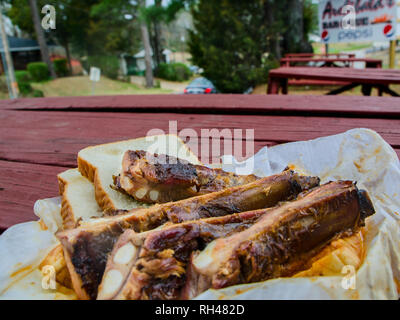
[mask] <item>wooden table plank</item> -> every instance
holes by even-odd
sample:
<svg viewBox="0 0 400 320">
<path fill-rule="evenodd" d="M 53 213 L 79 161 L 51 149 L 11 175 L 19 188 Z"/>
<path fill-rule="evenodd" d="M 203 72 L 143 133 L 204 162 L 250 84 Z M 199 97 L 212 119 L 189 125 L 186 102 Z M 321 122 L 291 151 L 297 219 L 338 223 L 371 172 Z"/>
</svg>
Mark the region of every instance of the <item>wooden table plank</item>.
<svg viewBox="0 0 400 320">
<path fill-rule="evenodd" d="M 36 200 L 45 198 L 58 196 L 58 185 L 56 175 L 66 169 L 58 166 L 48 166 L 35 164 L 19 163 L 0 160 L 0 230 L 5 229 L 14 224 L 28 221 L 37 220 L 37 218 L 33 213 L 33 206 Z"/>
<path fill-rule="evenodd" d="M 286 52 L 285 57 L 345 57 L 354 58 L 356 54 L 352 53 L 319 53 L 321 54 L 315 53 L 287 53 Z"/>
<path fill-rule="evenodd" d="M 137 95 L 107 96 L 40 98 L 5 100 L 0 100 L 0 109 L 20 110 L 24 109 L 35 110 L 60 110 L 93 111 L 156 112 L 227 114 L 266 114 L 299 115 L 309 114 L 316 115 L 326 115 L 365 116 L 377 118 L 382 117 L 393 117 L 400 118 L 400 98 L 390 97 L 338 96 L 297 96 L 216 94 L 214 95 L 168 95 Z"/>
<path fill-rule="evenodd" d="M 255 140 L 262 145 L 312 139 L 319 137 L 340 133 L 353 128 L 363 127 L 372 129 L 380 133 L 385 140 L 395 148 L 400 148 L 400 120 L 384 119 L 314 117 L 240 115 L 220 115 L 186 114 L 165 113 L 156 115 L 151 113 L 118 113 L 96 112 L 3 111 L 0 115 L 0 159 L 7 160 L 71 167 L 76 165 L 76 155 L 78 151 L 86 146 L 127 139 L 145 136 L 152 129 L 161 129 L 167 134 L 169 130 L 169 120 L 177 121 L 177 132 L 185 128 L 191 128 L 199 135 L 202 129 L 254 129 Z"/>
<path fill-rule="evenodd" d="M 281 67 L 276 69 L 270 70 L 269 76 L 276 78 L 292 78 L 315 79 L 322 80 L 343 81 L 347 81 L 370 84 L 400 84 L 400 70 L 373 68 L 366 69 L 344 68 L 328 68 L 306 67 Z"/>
<path fill-rule="evenodd" d="M 364 62 L 366 65 L 366 67 L 370 67 L 379 68 L 382 66 L 382 60 L 378 59 L 360 58 L 354 58 L 332 57 L 286 57 L 280 59 L 281 66 L 285 66 L 290 67 L 292 63 L 309 63 L 309 62 L 313 63 L 324 62 L 329 64 L 337 62 L 345 63 Z"/>
</svg>

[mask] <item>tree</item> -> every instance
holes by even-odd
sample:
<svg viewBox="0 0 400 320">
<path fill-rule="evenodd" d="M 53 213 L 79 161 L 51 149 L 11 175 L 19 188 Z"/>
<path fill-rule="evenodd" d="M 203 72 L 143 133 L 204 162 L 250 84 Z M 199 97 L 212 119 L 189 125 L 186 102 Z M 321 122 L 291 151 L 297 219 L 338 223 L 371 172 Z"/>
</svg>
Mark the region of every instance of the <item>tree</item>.
<svg viewBox="0 0 400 320">
<path fill-rule="evenodd" d="M 310 9 L 311 0 L 254 0 L 250 1 L 230 0 L 200 0 L 197 4 L 192 7 L 192 12 L 195 30 L 190 32 L 189 46 L 193 62 L 204 69 L 204 75 L 212 80 L 220 91 L 227 92 L 241 93 L 247 89 L 261 83 L 266 83 L 268 70 L 276 65 L 276 61 L 286 52 L 312 52 L 312 48 L 307 39 L 310 26 L 315 25 L 310 20 L 304 21 L 304 12 Z"/>
<path fill-rule="evenodd" d="M 33 23 L 36 34 L 36 35 L 40 48 L 42 59 L 47 65 L 50 73 L 51 78 L 56 78 L 56 74 L 54 70 L 54 67 L 50 59 L 49 53 L 46 41 L 43 30 L 41 24 L 40 18 L 37 5 L 36 0 L 29 0 Z"/>
<path fill-rule="evenodd" d="M 273 63 L 269 57 L 264 54 L 268 51 L 268 29 L 265 22 L 264 1 L 255 1 L 249 2 L 238 0 L 206 0 L 202 0 L 192 10 L 195 31 L 189 32 L 189 46 L 192 57 L 193 63 L 204 69 L 204 76 L 212 80 L 219 90 L 223 92 L 242 93 L 249 88 L 266 81 L 269 68 Z"/>
<path fill-rule="evenodd" d="M 71 56 L 74 54 L 81 56 L 111 56 L 115 57 L 122 53 L 131 53 L 135 52 L 139 49 L 140 37 L 140 27 L 138 22 L 132 21 L 125 19 L 124 15 L 128 13 L 127 7 L 121 10 L 121 6 L 115 6 L 112 4 L 122 2 L 122 0 L 55 0 L 51 2 L 54 6 L 56 10 L 56 29 L 49 29 L 45 34 L 45 36 L 64 47 L 70 66 Z M 31 10 L 29 4 L 26 0 L 3 0 L 11 4 L 7 14 L 15 25 L 28 34 L 34 36 L 35 31 L 31 16 Z M 38 7 L 42 7 L 49 2 L 46 0 L 37 0 Z M 132 12 L 133 6 L 129 6 L 129 12 Z M 106 8 L 101 10 L 105 3 L 107 4 Z"/>
<path fill-rule="evenodd" d="M 312 48 L 310 44 L 307 40 L 307 36 L 304 24 L 304 0 L 288 0 L 287 6 L 289 14 L 287 16 L 287 22 L 288 22 L 286 31 L 284 34 L 284 43 L 285 51 L 290 52 L 312 52 Z"/>
<path fill-rule="evenodd" d="M 138 0 L 135 2 L 131 1 L 119 0 L 101 0 L 97 5 L 92 8 L 92 16 L 99 16 L 99 15 L 103 18 L 102 14 L 106 12 L 117 12 L 120 16 L 129 15 L 135 18 L 131 20 L 133 24 L 139 24 L 142 43 L 144 48 L 145 53 L 146 75 L 146 87 L 153 87 L 153 76 L 151 48 L 149 35 L 148 28 L 145 17 L 143 13 L 145 8 L 146 2 L 145 0 Z"/>
</svg>

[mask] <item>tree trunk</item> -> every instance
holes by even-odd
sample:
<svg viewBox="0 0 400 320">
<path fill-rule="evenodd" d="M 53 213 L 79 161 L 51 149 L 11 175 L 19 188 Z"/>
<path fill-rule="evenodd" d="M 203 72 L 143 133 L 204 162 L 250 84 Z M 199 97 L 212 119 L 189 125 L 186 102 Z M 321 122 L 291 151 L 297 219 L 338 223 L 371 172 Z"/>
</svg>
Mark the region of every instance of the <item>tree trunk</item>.
<svg viewBox="0 0 400 320">
<path fill-rule="evenodd" d="M 276 23 L 274 15 L 274 0 L 267 0 L 265 3 L 264 7 L 265 13 L 265 19 L 267 24 L 269 28 L 268 37 L 268 45 L 271 52 L 274 57 L 278 60 L 281 58 L 280 37 L 281 37 L 279 32 L 276 32 Z"/>
<path fill-rule="evenodd" d="M 146 87 L 148 88 L 152 88 L 153 86 L 153 76 L 152 63 L 152 59 L 150 43 L 149 35 L 147 25 L 145 21 L 142 21 L 140 26 L 141 28 L 141 34 L 145 52 L 146 77 Z"/>
<path fill-rule="evenodd" d="M 285 34 L 285 48 L 287 52 L 308 52 L 312 52 L 312 48 L 306 39 L 307 35 L 304 34 L 304 30 L 303 15 L 304 5 L 303 0 L 288 0 L 288 11 L 287 17 L 288 25 L 288 30 Z"/>
<path fill-rule="evenodd" d="M 162 51 L 163 51 L 161 40 L 161 24 L 159 21 L 155 21 L 154 26 L 154 33 L 155 35 L 154 39 L 155 44 L 154 48 L 155 52 L 155 56 L 157 65 L 158 65 L 162 62 L 164 62 Z M 160 0 L 156 0 L 155 3 L 155 4 L 157 7 L 161 7 L 162 3 L 162 1 Z"/>
<path fill-rule="evenodd" d="M 69 69 L 69 74 L 72 75 L 73 71 L 72 66 L 70 52 L 69 45 L 68 41 L 66 41 L 64 46 L 66 51 L 67 60 Z"/>
<path fill-rule="evenodd" d="M 42 59 L 48 66 L 51 78 L 56 78 L 56 76 L 53 65 L 50 59 L 49 53 L 43 30 L 41 26 L 41 23 L 36 0 L 29 0 L 33 22 L 37 38 L 40 48 Z"/>
</svg>

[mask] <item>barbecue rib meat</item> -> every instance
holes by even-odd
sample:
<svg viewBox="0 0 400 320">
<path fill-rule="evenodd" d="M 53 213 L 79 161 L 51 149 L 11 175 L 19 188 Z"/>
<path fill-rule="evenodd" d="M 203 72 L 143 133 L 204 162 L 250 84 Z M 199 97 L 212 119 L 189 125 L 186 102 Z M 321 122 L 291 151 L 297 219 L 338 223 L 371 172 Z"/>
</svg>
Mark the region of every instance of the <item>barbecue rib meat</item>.
<svg viewBox="0 0 400 320">
<path fill-rule="evenodd" d="M 239 175 L 232 173 L 226 172 L 220 169 L 211 169 L 205 166 L 192 164 L 187 161 L 171 156 L 160 154 L 151 154 L 141 150 L 133 151 L 129 150 L 124 153 L 122 164 L 122 173 L 118 176 L 114 176 L 114 184 L 116 189 L 133 197 L 137 200 L 148 203 L 162 203 L 180 200 L 225 189 L 231 187 L 242 185 L 261 179 L 253 175 Z"/>
<path fill-rule="evenodd" d="M 110 257 L 100 292 L 99 299 L 183 299 L 192 298 L 209 288 L 221 288 L 236 284 L 260 281 L 283 276 L 289 276 L 300 270 L 308 267 L 307 262 L 333 239 L 343 236 L 350 235 L 364 225 L 365 218 L 375 212 L 366 191 L 358 190 L 351 181 L 340 181 L 329 183 L 299 196 L 298 200 L 282 204 L 272 208 L 253 211 L 217 218 L 204 219 L 166 227 L 161 230 L 154 230 L 146 234 L 124 234 Z M 121 268 L 114 258 L 127 243 L 134 248 L 128 265 Z"/>
<path fill-rule="evenodd" d="M 251 227 L 243 231 L 210 243 L 201 253 L 194 254 L 191 260 L 185 288 L 182 293 L 182 298 L 192 298 L 209 288 L 217 289 L 239 284 L 262 281 L 273 278 L 290 276 L 299 270 L 308 268 L 307 262 L 327 244 L 338 237 L 351 235 L 364 225 L 364 219 L 375 212 L 370 199 L 365 190 L 359 190 L 351 181 L 340 181 L 329 183 L 315 189 L 297 200 L 275 208 L 267 209 L 268 213 L 264 215 Z"/>
<path fill-rule="evenodd" d="M 206 244 L 218 238 L 228 236 L 236 232 L 240 232 L 251 226 L 266 211 L 263 209 L 219 217 L 203 219 L 165 226 L 164 228 L 140 233 L 128 229 L 121 235 L 108 259 L 102 282 L 99 287 L 97 299 L 177 299 L 185 283 L 185 267 L 190 258 L 193 251 L 205 249 Z M 142 268 L 146 269 L 148 273 L 140 273 Z M 167 285 L 167 291 L 163 284 Z"/>
<path fill-rule="evenodd" d="M 251 183 L 200 196 L 141 209 L 136 209 L 125 214 L 100 218 L 90 222 L 82 222 L 80 227 L 60 232 L 57 235 L 63 246 L 65 259 L 72 279 L 73 286 L 79 298 L 83 299 L 96 298 L 97 294 L 97 288 L 102 278 L 108 255 L 111 251 L 115 243 L 124 230 L 131 229 L 137 232 L 152 230 L 168 222 L 177 223 L 204 218 L 223 216 L 236 213 L 274 206 L 279 202 L 295 198 L 299 192 L 314 187 L 319 184 L 319 178 L 315 177 L 300 176 L 289 169 L 279 174 L 257 180 Z"/>
</svg>

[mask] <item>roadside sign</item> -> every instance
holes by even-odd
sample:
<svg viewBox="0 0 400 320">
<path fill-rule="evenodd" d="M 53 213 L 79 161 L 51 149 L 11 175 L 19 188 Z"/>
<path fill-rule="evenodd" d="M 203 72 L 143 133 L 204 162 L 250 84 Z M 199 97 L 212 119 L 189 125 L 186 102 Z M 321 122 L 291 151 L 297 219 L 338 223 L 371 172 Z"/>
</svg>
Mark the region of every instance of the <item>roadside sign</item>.
<svg viewBox="0 0 400 320">
<path fill-rule="evenodd" d="M 357 1 L 341 0 L 319 0 L 318 12 L 320 36 L 323 43 L 349 42 L 360 41 L 379 41 L 392 40 L 396 39 L 397 19 L 397 14 L 398 8 L 396 0 L 386 0 L 382 1 L 374 0 L 361 0 Z"/>
<path fill-rule="evenodd" d="M 101 70 L 99 68 L 95 67 L 91 67 L 90 70 L 90 80 L 94 82 L 98 82 L 100 80 Z"/>
</svg>

